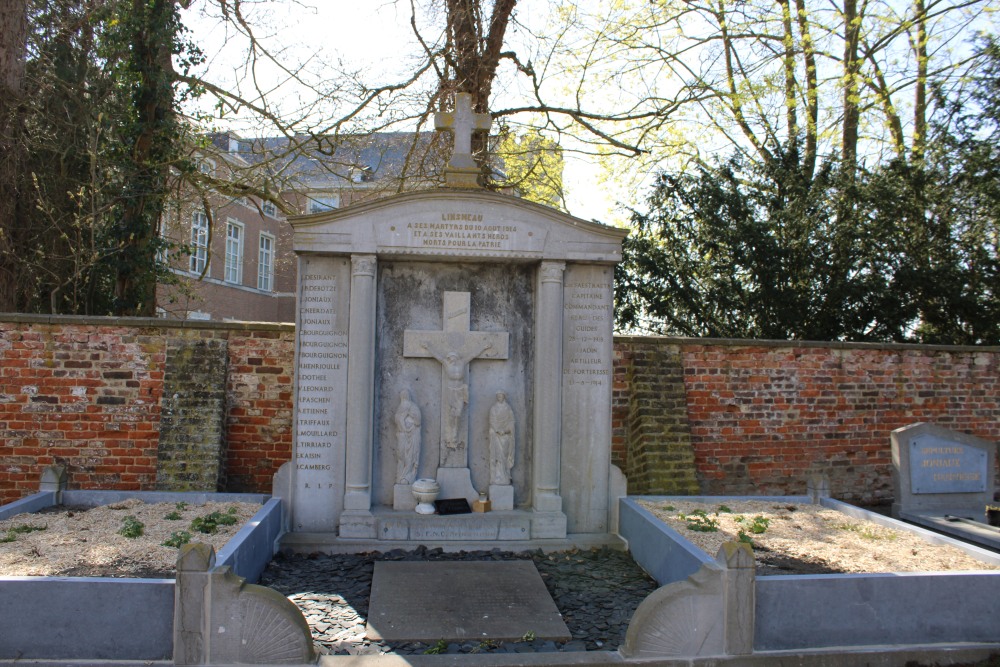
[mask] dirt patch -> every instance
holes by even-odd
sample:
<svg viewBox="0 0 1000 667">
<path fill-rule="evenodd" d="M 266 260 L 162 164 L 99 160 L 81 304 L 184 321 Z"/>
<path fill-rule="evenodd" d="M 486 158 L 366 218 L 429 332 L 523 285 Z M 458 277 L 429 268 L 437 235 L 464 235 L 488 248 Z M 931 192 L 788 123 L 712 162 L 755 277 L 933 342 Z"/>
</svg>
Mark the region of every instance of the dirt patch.
<svg viewBox="0 0 1000 667">
<path fill-rule="evenodd" d="M 928 543 L 908 532 L 890 529 L 871 522 L 852 518 L 834 510 L 811 504 L 791 504 L 768 501 L 723 501 L 711 503 L 672 500 L 668 502 L 638 501 L 658 518 L 713 557 L 724 542 L 740 539 L 751 542 L 755 554 L 757 575 L 913 572 L 968 570 L 1000 570 L 1000 566 L 990 565 L 972 557 L 956 547 Z"/>
<path fill-rule="evenodd" d="M 59 506 L 32 514 L 22 514 L 0 522 L 0 576 L 82 576 L 142 578 L 173 578 L 179 544 L 185 539 L 211 544 L 217 551 L 262 507 L 252 503 L 208 503 L 201 505 L 189 505 L 185 503 L 164 503 L 146 504 L 137 498 L 97 508 Z M 211 529 L 213 524 L 215 532 L 205 533 L 196 528 Z"/>
</svg>

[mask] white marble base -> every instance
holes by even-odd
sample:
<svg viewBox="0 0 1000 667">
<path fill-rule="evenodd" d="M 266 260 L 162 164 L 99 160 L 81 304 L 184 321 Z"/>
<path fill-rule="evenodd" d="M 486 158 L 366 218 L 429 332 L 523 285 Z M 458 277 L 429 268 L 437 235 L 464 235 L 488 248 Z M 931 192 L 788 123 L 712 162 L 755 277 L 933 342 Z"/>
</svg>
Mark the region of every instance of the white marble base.
<svg viewBox="0 0 1000 667">
<path fill-rule="evenodd" d="M 458 541 L 524 541 L 531 538 L 533 515 L 528 512 L 495 512 L 440 516 L 423 516 L 412 513 L 401 513 L 386 511 L 375 512 L 378 522 L 378 539 L 422 542 L 433 541 L 453 542 Z"/>
<path fill-rule="evenodd" d="M 393 509 L 399 511 L 411 511 L 415 509 L 417 503 L 412 491 L 412 485 L 404 484 L 395 484 L 393 488 Z"/>
<path fill-rule="evenodd" d="M 340 515 L 339 536 L 347 538 L 372 539 L 377 537 L 377 522 L 370 510 L 346 510 Z"/>
<path fill-rule="evenodd" d="M 531 539 L 542 539 L 565 538 L 567 535 L 567 518 L 565 514 L 561 512 L 536 512 L 533 513 L 531 523 Z"/>
<path fill-rule="evenodd" d="M 466 498 L 470 505 L 479 498 L 479 494 L 472 484 L 470 468 L 458 468 L 438 467 L 436 478 L 441 488 L 438 499 L 447 499 Z"/>
<path fill-rule="evenodd" d="M 491 503 L 491 510 L 498 511 L 513 510 L 514 506 L 514 490 L 512 485 L 491 485 L 489 487 L 489 499 Z"/>
</svg>

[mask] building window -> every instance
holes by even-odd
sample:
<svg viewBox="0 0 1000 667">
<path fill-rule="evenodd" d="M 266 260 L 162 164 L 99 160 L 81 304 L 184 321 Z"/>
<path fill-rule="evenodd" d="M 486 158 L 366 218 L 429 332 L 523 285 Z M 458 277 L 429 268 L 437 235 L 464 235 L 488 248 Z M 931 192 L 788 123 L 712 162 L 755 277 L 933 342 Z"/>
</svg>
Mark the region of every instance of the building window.
<svg viewBox="0 0 1000 667">
<path fill-rule="evenodd" d="M 326 193 L 314 193 L 308 196 L 307 212 L 311 214 L 330 210 L 338 208 L 340 203 L 339 195 Z"/>
<path fill-rule="evenodd" d="M 203 158 L 198 161 L 198 170 L 203 174 L 210 176 L 214 175 L 216 167 L 215 161 L 208 158 Z"/>
<path fill-rule="evenodd" d="M 225 267 L 224 281 L 238 284 L 242 282 L 243 246 L 243 235 L 244 229 L 242 224 L 230 220 L 227 224 L 226 244 Z"/>
<path fill-rule="evenodd" d="M 262 203 L 262 210 L 265 215 L 272 217 L 276 217 L 277 213 L 276 205 L 272 202 L 265 199 Z"/>
<path fill-rule="evenodd" d="M 257 289 L 269 292 L 273 290 L 274 258 L 274 237 L 267 234 L 261 233 L 259 239 Z"/>
<path fill-rule="evenodd" d="M 189 259 L 190 263 L 189 265 L 190 271 L 200 275 L 205 271 L 208 261 L 208 252 L 209 222 L 208 217 L 204 211 L 197 211 L 192 214 L 191 235 L 191 254 Z"/>
</svg>

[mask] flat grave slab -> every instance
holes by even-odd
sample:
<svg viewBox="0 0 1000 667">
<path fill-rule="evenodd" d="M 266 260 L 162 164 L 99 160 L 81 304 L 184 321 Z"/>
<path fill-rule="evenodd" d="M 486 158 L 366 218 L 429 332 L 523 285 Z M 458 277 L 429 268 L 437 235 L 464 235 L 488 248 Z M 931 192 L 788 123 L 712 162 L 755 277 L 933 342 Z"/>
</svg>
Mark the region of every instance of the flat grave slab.
<svg viewBox="0 0 1000 667">
<path fill-rule="evenodd" d="M 499 562 L 375 562 L 366 635 L 373 640 L 422 642 L 483 640 L 516 641 L 531 631 L 538 639 L 569 641 L 570 633 L 532 561 Z"/>
</svg>

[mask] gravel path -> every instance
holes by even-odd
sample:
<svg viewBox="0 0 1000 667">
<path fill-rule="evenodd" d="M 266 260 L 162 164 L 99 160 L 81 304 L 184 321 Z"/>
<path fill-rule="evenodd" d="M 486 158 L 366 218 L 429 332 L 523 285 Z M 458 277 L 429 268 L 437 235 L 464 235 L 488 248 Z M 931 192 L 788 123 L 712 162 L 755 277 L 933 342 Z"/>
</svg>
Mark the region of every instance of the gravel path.
<svg viewBox="0 0 1000 667">
<path fill-rule="evenodd" d="M 314 639 L 321 653 L 340 655 L 367 655 L 387 653 L 408 655 L 430 652 L 455 653 L 512 653 L 558 651 L 616 650 L 623 640 L 629 620 L 639 603 L 658 586 L 640 569 L 626 552 L 604 549 L 546 554 L 539 552 L 513 553 L 500 550 L 451 553 L 420 547 L 412 551 L 398 550 L 382 553 L 277 557 L 263 574 L 261 582 L 287 596 L 301 608 L 312 629 Z M 572 641 L 561 643 L 540 640 L 515 642 L 477 642 L 432 646 L 422 643 L 373 642 L 364 638 L 373 569 L 375 560 L 472 561 L 532 559 L 572 634 Z"/>
</svg>

